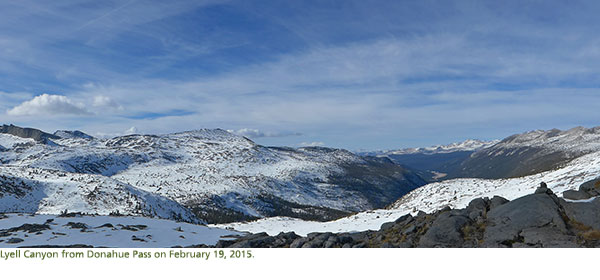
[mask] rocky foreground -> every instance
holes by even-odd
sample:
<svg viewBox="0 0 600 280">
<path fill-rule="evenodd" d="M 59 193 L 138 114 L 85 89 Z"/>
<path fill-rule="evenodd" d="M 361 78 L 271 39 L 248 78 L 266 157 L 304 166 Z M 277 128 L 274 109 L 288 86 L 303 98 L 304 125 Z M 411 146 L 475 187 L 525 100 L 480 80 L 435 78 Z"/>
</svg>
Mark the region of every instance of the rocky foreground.
<svg viewBox="0 0 600 280">
<path fill-rule="evenodd" d="M 222 240 L 217 243 L 216 247 L 293 248 L 354 248 L 375 247 L 379 248 L 444 247 L 600 247 L 600 199 L 595 199 L 600 193 L 600 181 L 594 181 L 582 185 L 578 191 L 572 191 L 564 195 L 567 200 L 557 197 L 544 183 L 533 193 L 511 201 L 498 197 L 473 199 L 465 209 L 454 209 L 446 208 L 431 214 L 420 212 L 417 216 L 405 215 L 394 221 L 382 225 L 380 230 L 351 233 L 312 233 L 303 238 L 292 232 L 282 233 L 276 236 L 270 236 L 265 233 L 247 235 L 234 240 Z"/>
</svg>

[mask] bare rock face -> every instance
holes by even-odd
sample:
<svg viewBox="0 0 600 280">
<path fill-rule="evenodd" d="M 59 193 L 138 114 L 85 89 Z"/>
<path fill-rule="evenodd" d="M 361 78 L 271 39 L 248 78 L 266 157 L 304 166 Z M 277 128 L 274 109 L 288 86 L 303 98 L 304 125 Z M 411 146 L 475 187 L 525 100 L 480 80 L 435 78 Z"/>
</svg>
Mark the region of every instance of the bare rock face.
<svg viewBox="0 0 600 280">
<path fill-rule="evenodd" d="M 570 190 L 563 192 L 563 198 L 571 200 L 585 200 L 600 195 L 600 178 L 596 178 L 596 179 L 586 182 L 581 185 L 578 190 Z"/>
<path fill-rule="evenodd" d="M 597 198 L 589 202 L 567 202 L 561 199 L 561 204 L 564 209 L 566 214 L 572 222 L 588 227 L 594 230 L 600 230 L 600 200 Z"/>
<path fill-rule="evenodd" d="M 570 190 L 566 190 L 568 191 L 563 192 L 563 197 L 564 199 L 575 200 L 583 200 L 591 198 L 591 197 L 588 193 L 580 191 Z"/>
<path fill-rule="evenodd" d="M 499 247 L 504 246 L 511 247 L 516 243 L 523 243 L 533 246 L 544 244 L 556 239 L 557 237 L 568 233 L 565 221 L 563 219 L 562 207 L 553 199 L 552 195 L 536 191 L 536 194 L 528 195 L 507 203 L 492 210 L 488 215 L 488 225 L 485 231 L 484 238 L 484 245 L 490 247 Z"/>
<path fill-rule="evenodd" d="M 468 223 L 470 219 L 457 211 L 448 211 L 439 215 L 437 219 L 433 223 L 427 232 L 420 238 L 419 247 L 462 247 L 464 240 L 461 232 L 461 228 Z"/>
<path fill-rule="evenodd" d="M 25 138 L 30 138 L 43 143 L 47 142 L 50 139 L 60 139 L 61 137 L 41 131 L 41 130 L 30 128 L 23 128 L 12 125 L 4 125 L 0 127 L 0 133 L 10 134 L 18 137 Z"/>
</svg>

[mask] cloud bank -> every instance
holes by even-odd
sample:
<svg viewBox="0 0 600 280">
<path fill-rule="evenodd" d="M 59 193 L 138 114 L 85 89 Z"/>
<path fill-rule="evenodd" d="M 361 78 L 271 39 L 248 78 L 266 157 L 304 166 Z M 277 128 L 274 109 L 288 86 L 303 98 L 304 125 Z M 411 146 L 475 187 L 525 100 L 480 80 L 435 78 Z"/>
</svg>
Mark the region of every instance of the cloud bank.
<svg viewBox="0 0 600 280">
<path fill-rule="evenodd" d="M 17 106 L 7 111 L 8 115 L 14 116 L 59 115 L 90 115 L 91 113 L 85 109 L 83 104 L 73 102 L 72 100 L 65 96 L 59 95 L 42 94 L 33 98 L 32 100 L 26 101 Z"/>
</svg>

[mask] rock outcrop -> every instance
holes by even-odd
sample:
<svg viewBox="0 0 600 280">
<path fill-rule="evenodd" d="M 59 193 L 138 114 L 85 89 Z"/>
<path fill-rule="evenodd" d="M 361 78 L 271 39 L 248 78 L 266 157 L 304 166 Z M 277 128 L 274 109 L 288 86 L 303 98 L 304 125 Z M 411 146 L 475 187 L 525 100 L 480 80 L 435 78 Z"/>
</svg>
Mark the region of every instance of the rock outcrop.
<svg viewBox="0 0 600 280">
<path fill-rule="evenodd" d="M 4 125 L 0 127 L 0 133 L 4 133 L 23 138 L 28 138 L 33 139 L 41 143 L 46 143 L 50 139 L 60 139 L 61 137 L 51 134 L 42 131 L 37 129 L 31 128 L 24 128 L 16 126 L 12 125 Z"/>
</svg>

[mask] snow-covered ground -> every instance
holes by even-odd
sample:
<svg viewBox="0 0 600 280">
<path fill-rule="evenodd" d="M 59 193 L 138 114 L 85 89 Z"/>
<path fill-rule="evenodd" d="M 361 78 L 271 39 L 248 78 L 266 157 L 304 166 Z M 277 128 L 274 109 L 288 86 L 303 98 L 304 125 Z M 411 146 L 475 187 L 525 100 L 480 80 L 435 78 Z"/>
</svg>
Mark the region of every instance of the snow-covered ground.
<svg viewBox="0 0 600 280">
<path fill-rule="evenodd" d="M 0 147 L 2 147 L 6 149 L 11 149 L 16 146 L 21 145 L 27 145 L 27 144 L 31 145 L 35 144 L 35 140 L 27 138 L 22 138 L 7 134 L 0 133 Z"/>
<path fill-rule="evenodd" d="M 511 200 L 534 192 L 541 182 L 546 182 L 551 189 L 560 196 L 564 191 L 578 188 L 582 183 L 597 178 L 600 174 L 600 151 L 580 157 L 562 168 L 534 175 L 517 178 L 492 180 L 488 179 L 457 179 L 429 184 L 415 190 L 400 199 L 388 209 L 384 209 L 362 212 L 351 216 L 328 222 L 320 222 L 306 221 L 285 217 L 276 217 L 261 219 L 253 222 L 216 225 L 225 228 L 232 228 L 239 231 L 258 232 L 266 232 L 270 234 L 293 231 L 300 235 L 305 235 L 311 232 L 346 232 L 370 230 L 378 230 L 383 223 L 392 221 L 406 214 L 415 214 L 419 211 L 430 213 L 448 206 L 455 208 L 465 208 L 473 198 L 500 196 Z"/>
<path fill-rule="evenodd" d="M 45 245 L 65 246 L 78 244 L 89 245 L 97 247 L 140 248 L 166 248 L 174 246 L 188 246 L 201 244 L 214 245 L 221 239 L 226 239 L 232 235 L 239 235 L 239 232 L 229 230 L 167 220 L 138 217 L 89 216 L 71 217 L 59 217 L 52 215 L 9 214 L 0 219 L 0 232 L 27 224 L 46 224 L 51 228 L 35 232 L 29 232 L 21 230 L 9 232 L 10 235 L 0 237 L 0 248 Z M 24 240 L 17 243 L 7 243 L 11 238 Z"/>
<path fill-rule="evenodd" d="M 197 223 L 201 222 L 189 210 L 172 200 L 136 188 L 132 186 L 104 176 L 98 175 L 73 173 L 36 168 L 9 166 L 0 166 L 0 213 L 20 212 L 46 214 L 58 214 L 64 211 L 106 215 L 117 212 L 124 215 L 152 216 L 167 219 L 177 219 Z"/>
</svg>

